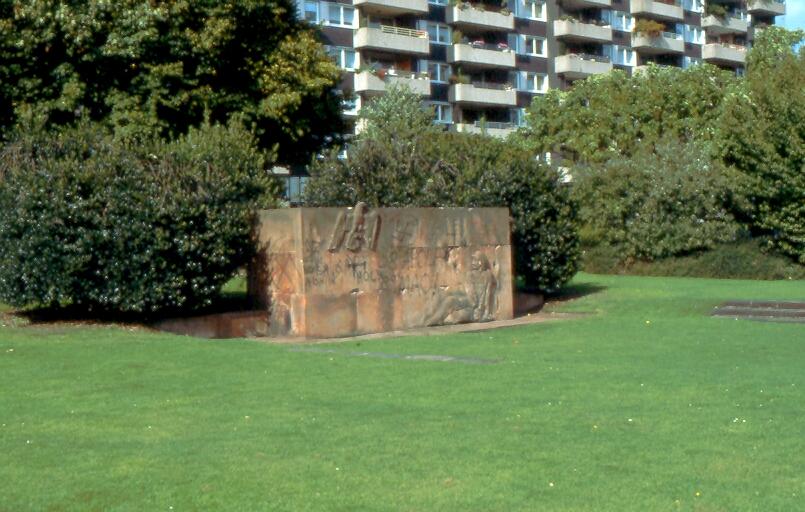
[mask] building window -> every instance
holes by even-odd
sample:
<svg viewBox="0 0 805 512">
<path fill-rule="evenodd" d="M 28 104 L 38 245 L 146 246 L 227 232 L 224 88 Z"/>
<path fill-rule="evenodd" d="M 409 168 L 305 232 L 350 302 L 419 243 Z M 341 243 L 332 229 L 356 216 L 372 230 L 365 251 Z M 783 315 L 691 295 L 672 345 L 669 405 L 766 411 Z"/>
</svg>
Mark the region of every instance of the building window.
<svg viewBox="0 0 805 512">
<path fill-rule="evenodd" d="M 354 49 L 346 47 L 327 47 L 327 52 L 334 60 L 339 67 L 344 70 L 353 71 L 357 68 L 356 59 L 356 53 Z"/>
<path fill-rule="evenodd" d="M 304 1 L 304 16 L 305 20 L 316 25 L 319 21 L 319 7 L 317 1 Z"/>
<path fill-rule="evenodd" d="M 421 60 L 419 66 L 419 70 L 422 72 L 427 72 L 429 77 L 432 82 L 441 83 L 447 83 L 451 74 L 451 66 L 445 63 L 433 61 Z"/>
<path fill-rule="evenodd" d="M 448 4 L 448 0 L 428 0 L 428 3 L 434 5 L 438 5 L 445 6 Z"/>
<path fill-rule="evenodd" d="M 342 107 L 342 111 L 344 115 L 353 116 L 357 115 L 360 108 L 360 99 L 358 96 L 354 96 L 348 99 L 342 99 L 341 103 Z"/>
<path fill-rule="evenodd" d="M 525 108 L 519 108 L 512 111 L 512 120 L 514 124 L 518 127 L 522 127 L 526 126 L 526 115 L 527 113 Z"/>
<path fill-rule="evenodd" d="M 429 104 L 433 107 L 434 113 L 434 122 L 438 124 L 452 124 L 452 107 L 447 103 L 437 102 L 433 102 Z"/>
<path fill-rule="evenodd" d="M 704 9 L 704 0 L 683 0 L 682 5 L 683 9 L 689 11 L 693 12 L 702 13 Z"/>
<path fill-rule="evenodd" d="M 626 66 L 636 66 L 636 56 L 634 50 L 628 47 L 613 45 L 609 51 L 609 55 L 612 62 L 614 64 Z"/>
<path fill-rule="evenodd" d="M 540 37 L 528 35 L 520 35 L 520 42 L 519 53 L 533 56 L 546 57 L 546 48 L 545 39 Z"/>
<path fill-rule="evenodd" d="M 612 28 L 616 30 L 631 32 L 634 28 L 634 21 L 630 14 L 620 11 L 612 11 L 610 16 Z"/>
<path fill-rule="evenodd" d="M 546 13 L 545 2 L 541 0 L 516 0 L 515 11 L 515 15 L 518 17 L 539 20 L 546 20 Z"/>
<path fill-rule="evenodd" d="M 701 64 L 701 59 L 687 56 L 683 56 L 683 58 L 682 65 L 683 69 L 687 69 L 693 66 Z"/>
<path fill-rule="evenodd" d="M 519 84 L 518 89 L 529 92 L 540 93 L 547 92 L 548 86 L 548 82 L 547 75 L 538 73 L 526 72 L 521 72 L 519 75 Z"/>
<path fill-rule="evenodd" d="M 427 30 L 430 42 L 436 44 L 451 44 L 449 25 L 437 23 L 427 23 Z"/>
<path fill-rule="evenodd" d="M 291 204 L 301 204 L 303 194 L 309 178 L 305 176 L 289 176 L 286 178 L 285 197 Z"/>
<path fill-rule="evenodd" d="M 355 10 L 353 7 L 341 4 L 333 3 L 325 4 L 326 6 L 328 14 L 327 19 L 327 24 L 331 26 L 335 26 L 349 28 L 354 28 L 355 20 Z"/>
<path fill-rule="evenodd" d="M 684 25 L 683 30 L 683 36 L 686 43 L 700 44 L 704 44 L 705 35 L 703 30 L 699 27 L 688 25 Z"/>
</svg>

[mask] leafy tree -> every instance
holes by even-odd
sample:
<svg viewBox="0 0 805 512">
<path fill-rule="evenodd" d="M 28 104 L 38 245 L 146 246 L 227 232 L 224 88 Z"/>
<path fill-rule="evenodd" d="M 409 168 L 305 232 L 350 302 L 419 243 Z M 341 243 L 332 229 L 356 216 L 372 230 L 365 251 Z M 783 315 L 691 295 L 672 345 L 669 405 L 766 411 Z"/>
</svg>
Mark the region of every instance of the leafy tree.
<svg viewBox="0 0 805 512">
<path fill-rule="evenodd" d="M 58 0 L 0 0 L 0 129 L 8 129 L 23 117 L 43 119 L 51 126 L 72 123 L 83 117 L 105 121 L 121 135 L 132 136 L 154 131 L 164 136 L 176 136 L 199 124 L 207 117 L 213 122 L 225 122 L 235 113 L 242 113 L 247 124 L 254 125 L 262 147 L 279 147 L 282 162 L 304 161 L 333 134 L 340 133 L 339 100 L 332 92 L 340 76 L 337 68 L 326 55 L 309 25 L 296 19 L 293 0 L 204 1 L 164 0 L 138 0 L 66 2 Z"/>
<path fill-rule="evenodd" d="M 576 207 L 557 170 L 533 159 L 528 151 L 502 141 L 483 136 L 445 132 L 434 126 L 432 112 L 422 110 L 420 98 L 405 88 L 393 89 L 361 110 L 363 130 L 349 149 L 348 159 L 340 159 L 335 151 L 312 164 L 310 181 L 305 192 L 306 203 L 313 206 L 344 206 L 363 201 L 373 206 L 508 206 L 514 220 L 512 234 L 515 253 L 515 271 L 525 282 L 526 286 L 548 292 L 556 291 L 576 273 L 579 252 Z"/>
<path fill-rule="evenodd" d="M 772 246 L 805 265 L 805 85 L 805 48 L 801 44 L 805 38 L 805 31 L 788 31 L 780 27 L 769 27 L 758 33 L 754 45 L 747 58 L 747 76 L 745 87 L 732 93 L 725 105 L 722 119 L 723 133 L 719 146 L 723 160 L 745 175 L 748 180 L 744 191 L 754 208 L 745 214 L 757 232 L 770 236 Z M 800 44 L 798 52 L 793 48 Z"/>
<path fill-rule="evenodd" d="M 741 228 L 729 210 L 740 199 L 737 193 L 737 182 L 718 160 L 711 158 L 709 149 L 700 143 L 684 142 L 668 139 L 657 144 L 653 151 L 646 148 L 629 157 L 613 158 L 600 167 L 577 167 L 575 175 L 575 189 L 584 225 L 584 243 L 589 246 L 604 245 L 611 247 L 622 261 L 633 259 L 649 260 L 682 255 L 713 248 L 716 244 L 736 241 Z"/>
<path fill-rule="evenodd" d="M 702 65 L 685 69 L 651 66 L 644 72 L 631 77 L 618 70 L 602 75 L 596 75 L 576 84 L 568 91 L 551 90 L 544 96 L 536 97 L 528 111 L 527 126 L 517 134 L 521 144 L 538 154 L 557 151 L 569 162 L 603 163 L 612 158 L 632 156 L 644 147 L 652 147 L 667 138 L 687 140 L 713 140 L 719 126 L 719 107 L 724 99 L 726 92 L 735 88 L 738 79 L 732 74 L 709 65 Z"/>
<path fill-rule="evenodd" d="M 275 186 L 265 171 L 265 156 L 250 133 L 233 122 L 229 127 L 204 125 L 169 143 L 154 140 L 122 141 L 97 124 L 81 122 L 78 126 L 52 130 L 28 129 L 0 151 L 0 300 L 13 305 L 73 306 L 96 311 L 154 313 L 178 309 L 187 310 L 209 304 L 241 265 L 249 261 L 255 249 L 251 237 L 253 213 L 257 207 L 271 206 Z"/>
</svg>

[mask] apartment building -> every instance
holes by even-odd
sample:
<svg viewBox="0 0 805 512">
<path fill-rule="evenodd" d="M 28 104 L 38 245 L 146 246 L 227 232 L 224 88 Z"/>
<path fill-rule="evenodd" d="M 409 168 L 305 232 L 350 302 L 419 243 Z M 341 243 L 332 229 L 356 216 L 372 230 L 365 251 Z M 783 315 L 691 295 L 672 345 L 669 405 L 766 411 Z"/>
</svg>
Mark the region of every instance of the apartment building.
<svg viewBox="0 0 805 512">
<path fill-rule="evenodd" d="M 747 50 L 756 31 L 774 23 L 775 17 L 785 14 L 785 0 L 371 0 L 296 0 L 300 17 L 321 26 L 326 48 L 344 71 L 341 88 L 344 94 L 344 118 L 355 120 L 362 105 L 394 83 L 405 83 L 435 109 L 436 122 L 460 132 L 480 132 L 504 137 L 522 123 L 525 109 L 536 95 L 545 93 L 550 88 L 568 88 L 574 81 L 617 68 L 635 74 L 650 63 L 684 68 L 704 61 L 742 74 Z"/>
</svg>

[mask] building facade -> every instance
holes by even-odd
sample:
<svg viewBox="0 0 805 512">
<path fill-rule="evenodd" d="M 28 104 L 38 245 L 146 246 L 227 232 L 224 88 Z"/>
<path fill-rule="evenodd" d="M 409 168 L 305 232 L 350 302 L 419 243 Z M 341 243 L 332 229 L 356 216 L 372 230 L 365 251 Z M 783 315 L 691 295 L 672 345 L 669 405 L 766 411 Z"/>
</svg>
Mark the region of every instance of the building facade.
<svg viewBox="0 0 805 512">
<path fill-rule="evenodd" d="M 617 68 L 635 74 L 651 63 L 685 68 L 703 61 L 743 73 L 746 52 L 756 30 L 774 23 L 775 17 L 785 14 L 785 0 L 489 0 L 483 1 L 421 0 L 296 0 L 300 17 L 320 26 L 329 52 L 344 71 L 340 89 L 344 95 L 344 117 L 355 121 L 362 105 L 394 83 L 406 84 L 435 109 L 435 121 L 457 131 L 506 136 L 522 123 L 525 110 L 535 95 L 546 93 L 549 88 L 568 88 L 574 81 Z"/>
</svg>

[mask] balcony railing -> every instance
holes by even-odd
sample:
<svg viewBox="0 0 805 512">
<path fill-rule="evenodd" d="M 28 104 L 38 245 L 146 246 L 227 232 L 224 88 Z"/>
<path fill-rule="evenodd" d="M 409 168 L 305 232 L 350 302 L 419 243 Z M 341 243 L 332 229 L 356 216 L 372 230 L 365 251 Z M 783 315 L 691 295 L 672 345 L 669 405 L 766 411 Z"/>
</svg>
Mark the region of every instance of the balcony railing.
<svg viewBox="0 0 805 512">
<path fill-rule="evenodd" d="M 381 32 L 388 34 L 400 35 L 403 36 L 421 38 L 427 38 L 428 34 L 426 31 L 402 27 L 398 27 L 385 25 L 381 25 L 380 28 Z"/>
<path fill-rule="evenodd" d="M 486 43 L 482 41 L 471 41 L 465 37 L 459 44 L 465 44 L 475 49 L 480 49 L 498 51 L 512 51 L 512 50 L 507 43 Z"/>
<path fill-rule="evenodd" d="M 610 56 L 597 55 L 581 53 L 568 53 L 567 56 L 580 59 L 582 60 L 603 63 L 610 63 L 611 61 Z"/>
<path fill-rule="evenodd" d="M 481 128 L 505 130 L 506 129 L 514 129 L 516 124 L 509 122 L 504 122 L 482 121 L 476 121 L 472 124 L 477 128 Z"/>
<path fill-rule="evenodd" d="M 510 83 L 503 83 L 481 82 L 472 82 L 471 85 L 476 88 L 498 90 L 509 90 L 513 89 L 513 85 Z"/>
</svg>

